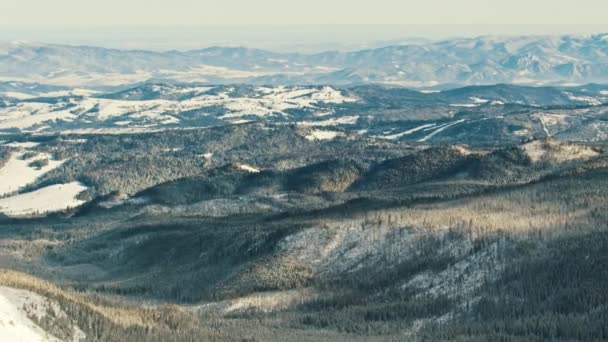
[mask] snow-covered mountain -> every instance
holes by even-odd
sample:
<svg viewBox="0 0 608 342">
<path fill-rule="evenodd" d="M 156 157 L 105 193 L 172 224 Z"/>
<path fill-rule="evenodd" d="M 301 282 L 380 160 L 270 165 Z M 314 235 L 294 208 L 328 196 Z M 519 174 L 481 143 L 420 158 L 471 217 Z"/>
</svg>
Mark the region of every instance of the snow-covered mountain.
<svg viewBox="0 0 608 342">
<path fill-rule="evenodd" d="M 536 87 L 509 85 L 471 86 L 441 91 L 416 91 L 394 86 L 366 85 L 348 87 L 326 86 L 278 86 L 147 83 L 114 91 L 104 92 L 81 88 L 69 89 L 17 82 L 0 83 L 0 134 L 21 133 L 49 134 L 60 133 L 134 133 L 173 129 L 220 126 L 252 122 L 297 125 L 304 129 L 304 135 L 313 139 L 330 139 L 347 136 L 349 132 L 386 139 L 425 142 L 459 142 L 476 143 L 515 142 L 535 137 L 555 136 L 574 141 L 608 141 L 608 126 L 605 119 L 608 114 L 608 86 L 591 84 L 578 87 Z"/>
<path fill-rule="evenodd" d="M 0 79 L 30 81 L 72 86 L 117 85 L 152 80 L 213 83 L 294 84 L 325 84 L 336 85 L 370 83 L 380 83 L 419 87 L 425 87 L 449 84 L 464 85 L 507 83 L 529 84 L 606 83 L 608 79 L 608 33 L 588 36 L 536 36 L 502 37 L 487 36 L 410 45 L 397 45 L 380 48 L 348 52 L 331 51 L 314 54 L 278 53 L 249 48 L 213 47 L 200 50 L 159 52 L 109 49 L 90 47 L 38 44 L 20 42 L 0 44 Z"/>
</svg>

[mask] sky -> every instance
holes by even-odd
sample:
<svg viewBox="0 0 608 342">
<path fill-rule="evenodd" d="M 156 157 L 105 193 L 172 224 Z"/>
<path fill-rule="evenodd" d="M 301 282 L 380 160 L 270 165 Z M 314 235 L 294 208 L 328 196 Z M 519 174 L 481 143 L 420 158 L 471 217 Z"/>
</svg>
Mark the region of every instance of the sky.
<svg viewBox="0 0 608 342">
<path fill-rule="evenodd" d="M 280 49 L 322 49 L 333 46 L 337 48 L 357 48 L 410 37 L 437 39 L 461 36 L 520 34 L 551 34 L 608 32 L 608 1 L 604 0 L 415 0 L 159 0 L 5 0 L 0 9 L 0 40 L 27 40 L 124 48 L 173 49 L 185 49 L 213 45 L 244 45 Z"/>
</svg>

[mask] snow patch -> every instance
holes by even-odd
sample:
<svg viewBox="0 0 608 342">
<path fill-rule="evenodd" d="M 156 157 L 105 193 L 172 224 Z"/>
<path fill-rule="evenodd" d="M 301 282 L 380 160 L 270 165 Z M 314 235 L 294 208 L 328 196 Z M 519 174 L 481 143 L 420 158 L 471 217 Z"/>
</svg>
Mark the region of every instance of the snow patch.
<svg viewBox="0 0 608 342">
<path fill-rule="evenodd" d="M 21 148 L 32 148 L 40 145 L 40 143 L 34 142 L 13 142 L 11 143 L 7 143 L 3 144 L 3 146 Z"/>
<path fill-rule="evenodd" d="M 151 124 L 164 125 L 180 123 L 177 115 L 184 112 L 208 108 L 223 107 L 227 113 L 220 118 L 227 119 L 238 119 L 245 116 L 289 115 L 289 110 L 305 109 L 316 110 L 319 103 L 331 103 L 338 104 L 359 101 L 331 87 L 316 88 L 294 87 L 265 87 L 257 88 L 258 94 L 242 97 L 230 97 L 234 90 L 233 88 L 217 94 L 207 94 L 211 87 L 188 87 L 167 89 L 156 85 L 157 90 L 163 92 L 192 93 L 195 97 L 179 101 L 165 100 L 160 99 L 135 101 L 91 97 L 92 92 L 85 89 L 78 89 L 52 95 L 74 95 L 78 93 L 81 97 L 71 97 L 57 103 L 43 103 L 22 101 L 0 109 L 0 129 L 18 128 L 22 130 L 35 128 L 47 122 L 62 121 L 81 123 L 102 122 L 110 120 L 116 125 L 146 125 Z M 331 111 L 323 113 L 318 111 L 320 115 L 330 115 Z"/>
<path fill-rule="evenodd" d="M 323 89 L 314 93 L 311 97 L 311 99 L 318 102 L 331 103 L 338 103 L 355 102 L 359 101 L 356 98 L 345 96 L 339 91 L 334 89 L 331 87 L 324 87 Z"/>
<path fill-rule="evenodd" d="M 400 133 L 384 136 L 383 137 L 383 138 L 390 139 L 397 139 L 403 137 L 401 136 L 409 135 L 418 131 L 428 128 L 436 126 L 435 122 L 432 124 L 427 124 L 408 130 Z"/>
<path fill-rule="evenodd" d="M 544 131 L 547 136 L 547 137 L 551 137 L 551 135 L 548 130 L 543 116 L 541 115 L 539 115 L 539 119 L 541 123 L 542 127 Z"/>
<path fill-rule="evenodd" d="M 596 98 L 595 98 L 588 96 L 578 96 L 568 92 L 564 92 L 570 100 L 574 101 L 583 102 L 593 106 L 601 105 L 602 101 Z"/>
<path fill-rule="evenodd" d="M 29 94 L 17 92 L 3 92 L 1 94 L 7 97 L 8 97 L 20 100 L 29 99 L 33 98 L 34 96 Z"/>
<path fill-rule="evenodd" d="M 518 136 L 528 136 L 530 132 L 529 131 L 528 129 L 523 129 L 515 131 L 512 133 Z"/>
<path fill-rule="evenodd" d="M 478 97 L 470 97 L 469 99 L 473 101 L 474 103 L 479 104 L 484 104 L 490 102 L 490 100 L 483 99 Z"/>
<path fill-rule="evenodd" d="M 442 126 L 423 138 L 417 141 L 422 142 L 424 142 L 428 140 L 437 134 L 443 131 L 448 128 L 458 124 L 462 123 L 466 121 L 465 119 L 461 119 L 454 122 Z"/>
<path fill-rule="evenodd" d="M 19 217 L 36 215 L 45 213 L 58 212 L 84 204 L 86 202 L 76 198 L 79 194 L 88 189 L 88 188 L 79 182 L 72 182 L 65 184 L 57 184 L 45 187 L 34 191 L 0 199 L 0 211 L 6 215 L 12 217 Z"/>
<path fill-rule="evenodd" d="M 353 125 L 357 123 L 359 116 L 342 116 L 344 117 L 334 118 L 330 119 L 321 121 L 303 121 L 298 123 L 298 125 L 306 127 L 313 127 L 317 126 L 320 127 L 340 125 Z"/>
<path fill-rule="evenodd" d="M 242 170 L 252 173 L 257 173 L 261 172 L 261 170 L 249 165 L 245 164 L 238 164 L 237 168 L 238 167 L 241 171 Z"/>
<path fill-rule="evenodd" d="M 340 132 L 324 130 L 311 130 L 308 134 L 304 136 L 307 140 L 311 141 L 332 140 L 340 136 L 344 136 L 344 133 Z"/>
<path fill-rule="evenodd" d="M 43 297 L 28 291 L 14 289 L 6 287 L 0 287 L 0 341 L 44 341 L 61 342 L 60 340 L 50 335 L 37 325 L 29 318 L 25 308 L 29 306 L 41 308 L 46 308 L 49 304 Z"/>
<path fill-rule="evenodd" d="M 472 108 L 477 107 L 480 105 L 478 104 L 451 104 L 449 106 L 453 107 L 457 107 Z"/>
<path fill-rule="evenodd" d="M 15 192 L 32 183 L 40 177 L 63 164 L 65 160 L 59 161 L 51 160 L 51 156 L 45 153 L 41 153 L 35 157 L 30 159 L 24 159 L 24 153 L 13 154 L 2 168 L 0 168 L 0 196 L 1 196 Z M 29 164 L 34 161 L 45 158 L 49 160 L 48 164 L 39 168 L 30 167 Z"/>
</svg>

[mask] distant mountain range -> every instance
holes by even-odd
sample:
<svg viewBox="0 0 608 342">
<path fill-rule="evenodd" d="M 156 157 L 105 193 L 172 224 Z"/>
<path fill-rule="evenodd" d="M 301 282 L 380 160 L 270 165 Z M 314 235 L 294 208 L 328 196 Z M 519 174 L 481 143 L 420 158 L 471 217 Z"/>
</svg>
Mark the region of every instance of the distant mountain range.
<svg viewBox="0 0 608 342">
<path fill-rule="evenodd" d="M 107 92 L 16 82 L 0 82 L 0 135 L 16 133 L 51 134 L 139 133 L 171 129 L 186 129 L 250 123 L 263 123 L 295 125 L 302 128 L 302 134 L 311 140 L 328 140 L 353 134 L 385 139 L 424 143 L 446 143 L 489 144 L 516 143 L 534 138 L 554 137 L 561 140 L 600 143 L 608 142 L 608 86 L 590 84 L 578 87 L 533 87 L 502 84 L 487 86 L 470 86 L 441 91 L 417 91 L 400 87 L 376 85 L 362 85 L 346 87 L 328 86 L 283 86 L 223 85 L 148 83 Z"/>
<path fill-rule="evenodd" d="M 421 88 L 506 83 L 537 85 L 555 85 L 593 83 L 606 83 L 608 79 L 608 33 L 588 36 L 534 36 L 500 37 L 487 36 L 408 45 L 399 45 L 349 52 L 329 51 L 315 54 L 279 53 L 249 48 L 213 47 L 200 50 L 159 52 L 132 50 L 120 50 L 91 47 L 39 44 L 17 42 L 0 44 L 0 80 L 36 82 L 68 86 L 108 86 L 147 81 L 192 82 L 215 84 L 238 83 L 280 85 L 343 85 L 379 83 Z"/>
</svg>

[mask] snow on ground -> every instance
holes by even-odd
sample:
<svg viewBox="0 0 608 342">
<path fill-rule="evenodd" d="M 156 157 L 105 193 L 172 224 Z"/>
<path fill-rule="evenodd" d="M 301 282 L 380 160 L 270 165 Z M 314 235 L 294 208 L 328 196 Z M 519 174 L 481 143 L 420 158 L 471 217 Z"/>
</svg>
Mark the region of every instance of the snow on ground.
<svg viewBox="0 0 608 342">
<path fill-rule="evenodd" d="M 251 115 L 257 116 L 280 115 L 287 115 L 287 110 L 308 108 L 314 110 L 321 103 L 332 103 L 336 104 L 359 101 L 331 87 L 325 87 L 321 89 L 313 88 L 287 87 L 257 88 L 260 93 L 247 97 L 230 97 L 232 90 L 217 94 L 204 94 L 212 88 L 208 87 L 189 87 L 176 90 L 169 90 L 184 93 L 193 93 L 197 96 L 182 101 L 162 100 L 158 99 L 154 100 L 131 101 L 125 100 L 87 97 L 88 92 L 84 90 L 79 91 L 85 98 L 71 98 L 58 103 L 21 102 L 0 110 L 0 129 L 8 129 L 12 128 L 27 129 L 52 121 L 63 121 L 88 123 L 92 121 L 103 121 L 120 118 L 119 124 L 130 122 L 135 124 L 150 123 L 163 125 L 179 123 L 179 118 L 175 116 L 187 111 L 209 108 L 224 107 L 228 113 L 221 117 L 225 119 L 236 118 Z"/>
<path fill-rule="evenodd" d="M 459 107 L 472 108 L 477 107 L 480 105 L 478 104 L 450 104 L 451 107 Z"/>
<path fill-rule="evenodd" d="M 490 100 L 483 99 L 478 97 L 470 97 L 469 99 L 475 103 L 478 104 L 484 104 L 490 102 Z"/>
<path fill-rule="evenodd" d="M 108 209 L 124 205 L 138 205 L 145 204 L 149 202 L 149 199 L 145 197 L 136 197 L 132 198 L 126 197 L 126 198 L 111 200 L 99 202 L 99 206 Z"/>
<path fill-rule="evenodd" d="M 273 88 L 261 88 L 262 92 L 268 94 L 263 97 L 265 98 L 275 100 L 288 100 L 297 98 L 312 94 L 316 90 L 311 88 L 295 89 L 291 89 L 283 87 L 275 87 Z"/>
<path fill-rule="evenodd" d="M 116 117 L 121 117 L 127 115 L 132 118 L 147 118 L 153 120 L 162 120 L 169 115 L 164 114 L 171 113 L 192 109 L 189 107 L 183 108 L 179 105 L 182 103 L 176 101 L 160 100 L 130 101 L 105 99 L 94 99 L 90 98 L 78 103 L 80 113 L 96 109 L 95 118 L 102 121 Z"/>
<path fill-rule="evenodd" d="M 568 92 L 564 92 L 570 100 L 581 102 L 584 102 L 594 106 L 603 104 L 602 103 L 602 101 L 596 98 L 595 98 L 588 96 L 578 96 Z"/>
<path fill-rule="evenodd" d="M 297 108 L 297 106 L 289 106 L 285 105 L 281 107 L 281 111 L 273 106 L 277 104 L 272 101 L 265 101 L 257 99 L 243 98 L 237 101 L 228 101 L 222 105 L 231 112 L 220 117 L 223 118 L 231 118 L 240 117 L 248 115 L 263 116 L 267 116 L 273 114 L 280 114 L 282 110 L 293 108 Z"/>
<path fill-rule="evenodd" d="M 544 131 L 547 136 L 547 137 L 551 137 L 551 135 L 547 128 L 544 118 L 542 115 L 540 115 L 538 116 L 541 123 L 542 127 Z"/>
<path fill-rule="evenodd" d="M 461 119 L 451 123 L 441 126 L 437 129 L 428 135 L 423 138 L 419 140 L 419 142 L 423 142 L 428 140 L 437 134 L 443 131 L 448 128 L 458 124 L 462 123 L 466 121 L 465 119 Z"/>
<path fill-rule="evenodd" d="M 53 120 L 63 120 L 70 121 L 76 118 L 78 116 L 66 110 L 61 110 L 59 105 L 43 103 L 25 102 L 20 102 L 13 106 L 0 109 L 0 129 L 17 128 L 28 128 L 43 122 Z"/>
<path fill-rule="evenodd" d="M 344 136 L 343 132 L 330 131 L 326 130 L 311 130 L 308 134 L 304 136 L 307 140 L 312 141 L 328 140 L 332 140 L 340 136 Z"/>
<path fill-rule="evenodd" d="M 344 96 L 340 91 L 336 90 L 331 87 L 324 87 L 323 89 L 312 94 L 311 99 L 316 102 L 333 103 L 337 103 L 356 102 L 359 100 L 352 97 Z"/>
<path fill-rule="evenodd" d="M 569 115 L 557 114 L 543 114 L 539 116 L 541 116 L 546 126 L 547 125 L 551 125 L 549 126 L 556 125 L 561 125 L 566 124 L 568 119 L 570 116 Z"/>
<path fill-rule="evenodd" d="M 56 91 L 40 94 L 40 96 L 47 97 L 52 97 L 73 96 L 90 96 L 98 93 L 98 91 L 93 90 L 89 89 L 79 88 L 74 88 L 74 89 L 62 91 Z"/>
<path fill-rule="evenodd" d="M 55 104 L 44 103 L 22 102 L 10 107 L 0 110 L 0 129 L 16 128 L 23 129 L 54 120 L 71 121 L 79 120 L 87 121 L 93 118 L 99 121 L 103 121 L 117 117 L 125 116 L 135 119 L 149 120 L 160 123 L 174 123 L 178 120 L 169 114 L 176 113 L 192 109 L 188 104 L 174 101 L 159 100 L 141 101 L 129 101 L 105 99 L 86 98 L 81 100 L 70 99 L 70 108 L 65 103 Z"/>
<path fill-rule="evenodd" d="M 63 142 L 65 143 L 80 144 L 86 143 L 89 140 L 87 139 L 67 139 L 63 138 L 62 141 Z"/>
<path fill-rule="evenodd" d="M 72 182 L 65 184 L 57 184 L 45 187 L 34 191 L 0 199 L 0 212 L 12 217 L 27 216 L 60 211 L 78 206 L 86 202 L 75 198 L 76 196 L 89 188 L 78 182 Z"/>
<path fill-rule="evenodd" d="M 426 124 L 409 130 L 399 133 L 390 135 L 382 136 L 382 138 L 391 139 L 398 139 L 402 137 L 402 136 L 409 135 L 418 131 L 428 128 L 436 126 L 436 125 L 437 124 L 434 123 L 430 124 Z"/>
<path fill-rule="evenodd" d="M 418 293 L 416 297 L 420 298 L 430 296 L 435 298 L 439 296 L 446 296 L 450 298 L 471 295 L 490 280 L 496 279 L 505 266 L 500 262 L 489 263 L 488 260 L 493 260 L 493 256 L 497 254 L 498 247 L 497 242 L 478 252 L 470 255 L 449 266 L 440 272 L 428 271 L 417 274 L 406 283 L 402 285 L 402 289 L 416 289 Z"/>
<path fill-rule="evenodd" d="M 34 96 L 29 94 L 17 92 L 4 92 L 0 93 L 2 95 L 16 99 L 22 100 L 27 99 L 33 98 Z"/>
<path fill-rule="evenodd" d="M 55 341 L 60 342 L 60 340 L 50 335 L 32 321 L 28 316 L 27 312 L 24 310 L 25 306 L 33 306 L 41 308 L 47 308 L 46 301 L 43 297 L 28 291 L 20 290 L 4 287 L 0 287 L 0 341 L 21 341 L 25 342 L 44 341 Z"/>
<path fill-rule="evenodd" d="M 252 120 L 242 119 L 238 119 L 236 120 L 228 120 L 228 122 L 235 125 L 248 123 L 251 122 L 252 122 Z"/>
<path fill-rule="evenodd" d="M 79 87 L 92 87 L 101 85 L 110 86 L 117 86 L 145 81 L 149 79 L 153 76 L 150 72 L 144 71 L 129 73 L 97 73 L 93 72 L 84 74 L 76 72 L 69 72 L 66 70 L 59 70 L 52 74 L 36 76 L 16 77 L 12 76 L 8 77 L 0 77 L 0 80 L 7 81 L 11 80 L 16 81 L 32 83 L 38 83 L 52 85 Z"/>
<path fill-rule="evenodd" d="M 298 125 L 306 127 L 312 127 L 316 126 L 323 127 L 327 126 L 344 125 L 353 125 L 357 123 L 359 116 L 342 116 L 344 117 L 334 118 L 330 119 L 321 121 L 303 121 L 298 123 Z"/>
<path fill-rule="evenodd" d="M 205 87 L 192 87 L 184 88 L 177 90 L 175 90 L 175 92 L 180 93 L 188 93 L 192 92 L 201 93 L 205 93 L 215 88 L 213 87 L 203 86 Z"/>
<path fill-rule="evenodd" d="M 50 171 L 62 165 L 66 160 L 60 161 L 52 160 L 50 155 L 42 153 L 30 159 L 24 160 L 23 157 L 24 153 L 14 153 L 0 170 L 0 196 L 1 196 L 15 192 L 33 182 L 38 178 Z M 49 164 L 38 169 L 27 165 L 34 161 L 46 158 L 49 160 Z"/>
<path fill-rule="evenodd" d="M 0 121 L 0 129 L 4 129 L 17 128 L 21 129 L 28 128 L 49 121 L 59 120 L 68 121 L 73 121 L 77 116 L 67 112 L 68 111 L 54 111 L 56 112 L 51 112 L 11 119 L 3 120 Z"/>
<path fill-rule="evenodd" d="M 260 171 L 260 170 L 252 166 L 245 164 L 238 164 L 238 168 L 245 171 L 252 173 L 259 173 Z"/>
<path fill-rule="evenodd" d="M 40 145 L 39 143 L 35 142 L 13 142 L 11 143 L 7 143 L 2 145 L 4 146 L 20 148 L 32 148 L 37 146 Z"/>
<path fill-rule="evenodd" d="M 341 103 L 358 101 L 356 99 L 345 96 L 340 92 L 330 87 L 325 87 L 321 90 L 306 88 L 299 88 L 275 87 L 271 88 L 265 87 L 261 87 L 257 89 L 264 95 L 262 97 L 244 98 L 225 98 L 219 99 L 208 98 L 209 103 L 201 104 L 202 106 L 219 105 L 223 106 L 232 112 L 221 117 L 224 118 L 231 118 L 249 115 L 266 116 L 272 114 L 286 115 L 285 111 L 291 109 L 314 108 L 314 105 L 321 102 L 326 103 Z"/>
</svg>

